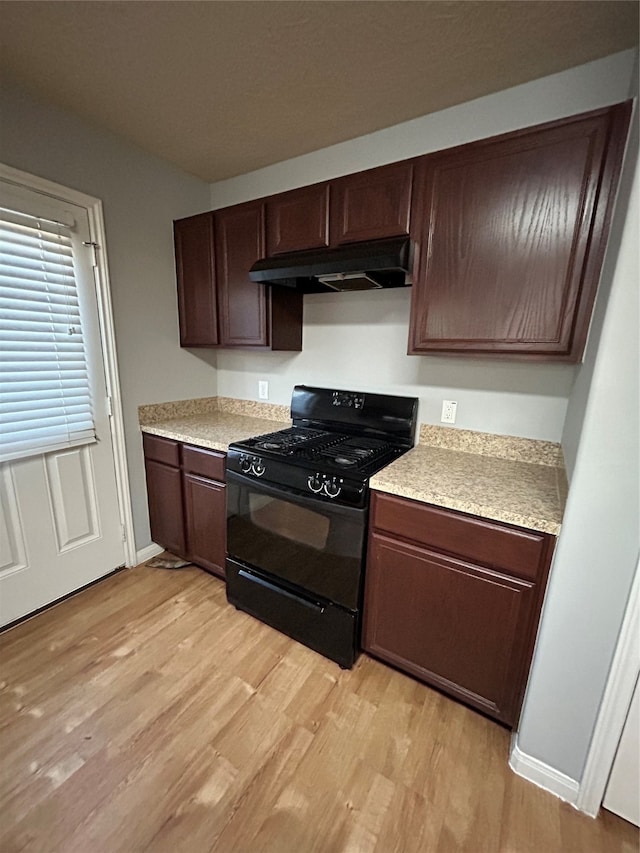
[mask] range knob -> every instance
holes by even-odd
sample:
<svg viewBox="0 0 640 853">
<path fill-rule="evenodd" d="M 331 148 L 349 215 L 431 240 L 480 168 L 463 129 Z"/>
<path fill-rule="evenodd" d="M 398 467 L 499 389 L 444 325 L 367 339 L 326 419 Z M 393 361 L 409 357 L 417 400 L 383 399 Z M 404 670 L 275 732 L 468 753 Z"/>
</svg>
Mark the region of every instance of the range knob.
<svg viewBox="0 0 640 853">
<path fill-rule="evenodd" d="M 316 473 L 309 476 L 307 482 L 308 487 L 312 492 L 317 493 L 321 491 L 323 487 L 323 483 L 321 477 L 319 473 Z"/>
<path fill-rule="evenodd" d="M 243 473 L 249 473 L 251 469 L 252 462 L 250 457 L 245 454 L 240 455 L 239 463 L 240 471 Z"/>
<path fill-rule="evenodd" d="M 251 469 L 254 474 L 258 477 L 262 476 L 265 472 L 266 468 L 261 458 L 255 458 L 251 465 Z"/>
<path fill-rule="evenodd" d="M 337 481 L 335 476 L 330 480 L 326 480 L 324 484 L 323 489 L 324 493 L 330 498 L 336 498 L 340 494 L 341 490 L 341 485 Z"/>
</svg>

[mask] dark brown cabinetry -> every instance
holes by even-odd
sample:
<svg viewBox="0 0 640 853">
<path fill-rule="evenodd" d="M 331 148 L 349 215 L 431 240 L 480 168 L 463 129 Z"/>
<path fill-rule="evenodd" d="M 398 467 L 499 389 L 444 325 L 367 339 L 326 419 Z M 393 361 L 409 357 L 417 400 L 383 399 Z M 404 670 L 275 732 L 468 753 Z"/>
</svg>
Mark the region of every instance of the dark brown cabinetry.
<svg viewBox="0 0 640 853">
<path fill-rule="evenodd" d="M 182 461 L 184 504 L 184 513 L 188 559 L 223 578 L 226 553 L 226 498 L 225 473 L 225 455 L 219 452 L 187 445 L 182 445 Z"/>
<path fill-rule="evenodd" d="M 413 161 L 404 161 L 354 174 L 333 181 L 331 185 L 330 236 L 332 245 L 369 240 L 374 240 L 409 234 L 410 206 L 412 183 Z"/>
<path fill-rule="evenodd" d="M 582 358 L 603 259 L 631 110 L 630 102 L 369 170 L 175 222 L 175 235 L 181 338 L 182 346 L 241 347 L 294 351 L 302 349 L 302 296 L 290 288 L 253 283 L 248 271 L 257 258 L 411 234 L 415 246 L 408 354 L 439 354 L 575 362 Z"/>
<path fill-rule="evenodd" d="M 248 271 L 255 261 L 264 255 L 264 205 L 259 202 L 239 205 L 215 213 L 216 279 L 220 312 L 221 344 L 225 346 L 269 346 L 268 312 L 270 289 L 249 280 Z"/>
<path fill-rule="evenodd" d="M 184 347 L 217 346 L 218 342 L 218 321 L 215 276 L 213 213 L 205 213 L 174 222 L 174 234 L 179 316 L 180 344 Z"/>
<path fill-rule="evenodd" d="M 153 541 L 179 556 L 184 556 L 186 552 L 182 504 L 182 484 L 179 458 L 180 448 L 177 442 L 166 439 L 161 439 L 143 434 L 143 442 L 151 535 Z"/>
<path fill-rule="evenodd" d="M 416 166 L 412 230 L 419 247 L 413 287 L 409 352 L 415 354 L 431 352 L 521 356 L 573 361 L 581 359 L 601 267 L 629 115 L 629 105 L 625 104 L 421 157 Z"/>
<path fill-rule="evenodd" d="M 329 184 L 324 183 L 290 191 L 269 198 L 266 203 L 267 241 L 267 255 L 272 256 L 282 253 L 326 247 L 329 243 Z"/>
<path fill-rule="evenodd" d="M 262 202 L 253 202 L 176 221 L 174 227 L 181 345 L 187 347 L 242 347 L 297 351 L 302 349 L 302 295 L 279 287 L 275 293 L 271 288 L 250 281 L 248 273 L 252 264 L 264 254 L 264 206 Z"/>
<path fill-rule="evenodd" d="M 184 444 L 165 438 L 143 434 L 143 442 L 152 540 L 174 553 L 187 559 L 220 577 L 224 577 L 226 550 L 226 510 L 225 455 L 219 452 Z"/>
<path fill-rule="evenodd" d="M 532 532 L 395 497 L 374 493 L 366 578 L 363 641 L 365 650 L 458 698 L 511 726 L 516 723 L 527 677 L 545 584 L 555 539 L 546 534 Z"/>
</svg>

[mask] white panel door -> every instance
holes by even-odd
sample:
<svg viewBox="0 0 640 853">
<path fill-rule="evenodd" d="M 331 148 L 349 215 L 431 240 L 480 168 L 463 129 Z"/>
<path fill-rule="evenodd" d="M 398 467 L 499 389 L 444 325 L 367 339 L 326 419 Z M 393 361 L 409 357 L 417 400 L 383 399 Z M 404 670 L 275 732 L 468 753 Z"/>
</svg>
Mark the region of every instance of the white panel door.
<svg viewBox="0 0 640 853">
<path fill-rule="evenodd" d="M 78 283 L 82 327 L 87 349 L 96 434 L 96 442 L 2 463 L 0 467 L 0 625 L 8 624 L 113 571 L 125 563 L 124 540 L 118 496 L 101 335 L 101 327 L 94 269 L 94 248 L 83 245 L 92 241 L 86 209 L 0 181 L 0 206 L 58 220 L 64 214 L 66 222 L 71 217 L 76 223 L 73 232 L 73 251 L 75 272 Z"/>
<path fill-rule="evenodd" d="M 604 807 L 640 827 L 640 704 L 639 681 L 637 681 L 629 710 L 612 768 L 603 803 Z"/>
</svg>

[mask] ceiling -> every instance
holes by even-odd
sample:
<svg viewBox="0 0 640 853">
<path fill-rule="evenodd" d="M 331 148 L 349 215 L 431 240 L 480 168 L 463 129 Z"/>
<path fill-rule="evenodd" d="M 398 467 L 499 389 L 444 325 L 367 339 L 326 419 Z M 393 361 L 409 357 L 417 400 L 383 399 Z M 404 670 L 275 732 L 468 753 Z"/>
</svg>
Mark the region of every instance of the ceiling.
<svg viewBox="0 0 640 853">
<path fill-rule="evenodd" d="M 634 0 L 523 2 L 411 2 L 382 0 L 354 2 L 299 0 L 292 2 L 188 2 L 0 2 L 0 70 L 33 93 L 82 116 L 210 183 L 246 172 L 565 69 L 633 46 L 638 40 L 638 3 Z"/>
</svg>

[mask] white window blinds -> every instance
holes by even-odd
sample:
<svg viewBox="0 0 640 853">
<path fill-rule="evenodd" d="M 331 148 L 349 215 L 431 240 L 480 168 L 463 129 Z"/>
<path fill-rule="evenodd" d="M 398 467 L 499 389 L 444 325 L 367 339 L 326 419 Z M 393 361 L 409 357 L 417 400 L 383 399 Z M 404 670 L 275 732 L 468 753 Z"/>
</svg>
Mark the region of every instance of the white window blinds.
<svg viewBox="0 0 640 853">
<path fill-rule="evenodd" d="M 16 459 L 95 440 L 95 432 L 85 348 L 83 339 L 70 226 L 6 209 L 0 209 L 0 461 Z"/>
</svg>

